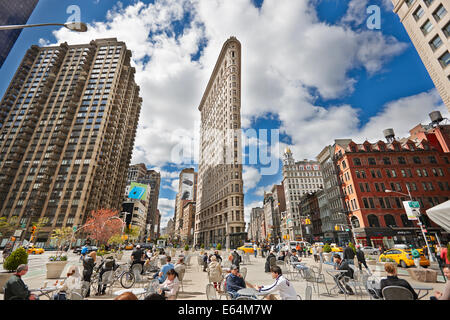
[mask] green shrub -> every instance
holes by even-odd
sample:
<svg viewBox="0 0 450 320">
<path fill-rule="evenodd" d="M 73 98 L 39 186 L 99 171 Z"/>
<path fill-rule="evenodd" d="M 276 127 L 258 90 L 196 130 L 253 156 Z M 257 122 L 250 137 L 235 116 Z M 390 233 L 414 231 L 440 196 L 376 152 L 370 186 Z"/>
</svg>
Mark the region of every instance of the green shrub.
<svg viewBox="0 0 450 320">
<path fill-rule="evenodd" d="M 386 262 L 386 258 L 385 257 L 381 257 L 380 259 L 382 262 Z"/>
<path fill-rule="evenodd" d="M 355 245 L 351 242 L 349 242 L 348 246 L 352 248 L 353 251 L 356 255 L 356 249 Z"/>
<path fill-rule="evenodd" d="M 332 248 L 331 247 L 328 243 L 323 246 L 323 251 L 324 253 L 328 253 L 332 252 Z"/>
<path fill-rule="evenodd" d="M 186 244 L 184 247 L 184 250 L 187 251 L 189 250 L 189 245 Z"/>
<path fill-rule="evenodd" d="M 49 259 L 49 261 L 67 261 L 67 256 L 50 256 Z"/>
<path fill-rule="evenodd" d="M 204 250 L 205 246 L 202 242 L 201 247 L 202 250 L 203 248 Z"/>
<path fill-rule="evenodd" d="M 221 250 L 222 248 L 221 244 L 219 244 L 221 243 L 217 244 L 216 248 L 217 250 Z"/>
<path fill-rule="evenodd" d="M 10 271 L 16 271 L 17 267 L 22 264 L 27 264 L 28 260 L 28 254 L 25 249 L 26 248 L 20 247 L 11 253 L 11 255 L 4 261 L 3 266 L 4 269 Z"/>
</svg>

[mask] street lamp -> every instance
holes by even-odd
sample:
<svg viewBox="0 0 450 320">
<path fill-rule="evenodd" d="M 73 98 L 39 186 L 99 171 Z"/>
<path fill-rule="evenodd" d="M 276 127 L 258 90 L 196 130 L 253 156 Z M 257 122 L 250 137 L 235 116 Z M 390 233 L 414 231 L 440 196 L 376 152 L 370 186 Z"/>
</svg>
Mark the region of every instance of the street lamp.
<svg viewBox="0 0 450 320">
<path fill-rule="evenodd" d="M 40 24 L 20 25 L 12 25 L 0 26 L 0 30 L 4 30 L 21 29 L 34 27 L 47 26 L 62 26 L 72 31 L 82 32 L 86 32 L 88 28 L 86 24 L 82 22 L 72 22 L 63 24 L 57 23 L 46 23 Z"/>
<path fill-rule="evenodd" d="M 429 254 L 431 261 L 435 261 L 431 251 L 423 228 L 422 222 L 419 219 L 418 223 L 425 241 Z M 385 192 L 388 193 L 395 193 L 410 197 L 409 198 L 411 202 L 412 201 L 413 201 L 408 184 L 406 184 L 406 189 L 407 187 L 408 194 L 402 193 L 400 192 L 387 189 L 385 189 Z M 419 214 L 420 216 L 420 213 Z"/>
</svg>

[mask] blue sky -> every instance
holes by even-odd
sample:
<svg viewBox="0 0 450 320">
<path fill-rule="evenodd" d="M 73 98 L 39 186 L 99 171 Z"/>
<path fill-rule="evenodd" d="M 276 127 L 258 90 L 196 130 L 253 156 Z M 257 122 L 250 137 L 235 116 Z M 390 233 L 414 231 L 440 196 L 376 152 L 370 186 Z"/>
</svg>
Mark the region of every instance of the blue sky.
<svg viewBox="0 0 450 320">
<path fill-rule="evenodd" d="M 263 129 L 276 129 L 280 131 L 280 142 L 275 145 L 282 151 L 289 144 L 296 159 L 312 159 L 328 144 L 332 144 L 334 138 L 382 139 L 381 131 L 390 125 L 400 137 L 417 123 L 426 121 L 429 112 L 435 109 L 444 110 L 442 103 L 427 72 L 402 25 L 387 0 L 354 0 L 350 1 L 326 0 L 223 0 L 217 1 L 189 0 L 127 1 L 85 0 L 80 3 L 81 21 L 88 23 L 90 32 L 79 34 L 52 27 L 25 29 L 22 33 L 0 71 L 0 94 L 4 93 L 25 52 L 32 44 L 85 43 L 95 38 L 114 37 L 126 42 L 133 53 L 133 62 L 137 70 L 136 76 L 144 101 L 132 162 L 145 162 L 149 168 L 162 170 L 163 180 L 160 192 L 160 209 L 163 214 L 163 226 L 172 215 L 178 173 L 181 168 L 190 167 L 189 163 L 176 163 L 170 153 L 179 145 L 180 137 L 191 137 L 198 132 L 199 113 L 197 108 L 222 44 L 229 36 L 234 35 L 241 41 L 243 54 L 242 89 L 242 121 L 244 128 Z M 261 165 L 247 165 L 244 171 L 245 197 L 246 211 L 262 202 L 262 192 L 273 184 L 281 182 L 281 161 L 275 174 L 261 174 Z M 41 0 L 27 23 L 64 22 L 71 16 L 65 11 L 74 1 L 58 0 Z M 367 14 L 365 10 L 371 4 L 381 8 L 381 30 L 369 30 L 366 25 Z"/>
</svg>

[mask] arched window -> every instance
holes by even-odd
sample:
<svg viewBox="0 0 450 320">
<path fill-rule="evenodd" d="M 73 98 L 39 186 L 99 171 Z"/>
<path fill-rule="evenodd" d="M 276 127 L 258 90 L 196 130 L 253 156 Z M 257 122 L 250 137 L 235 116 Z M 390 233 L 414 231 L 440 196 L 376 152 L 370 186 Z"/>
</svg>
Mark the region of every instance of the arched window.
<svg viewBox="0 0 450 320">
<path fill-rule="evenodd" d="M 351 221 L 352 224 L 354 228 L 360 228 L 360 224 L 359 220 L 356 216 L 352 216 Z"/>
<path fill-rule="evenodd" d="M 406 214 L 402 214 L 404 215 L 401 215 L 401 219 L 404 227 L 413 227 L 413 223 L 410 219 L 409 221 L 408 218 Z"/>
<path fill-rule="evenodd" d="M 383 216 L 385 217 L 384 218 L 386 226 L 397 226 L 395 220 L 395 219 L 392 215 L 388 214 Z"/>
<path fill-rule="evenodd" d="M 377 216 L 372 214 L 367 216 L 369 224 L 370 227 L 380 227 L 379 221 Z"/>
</svg>

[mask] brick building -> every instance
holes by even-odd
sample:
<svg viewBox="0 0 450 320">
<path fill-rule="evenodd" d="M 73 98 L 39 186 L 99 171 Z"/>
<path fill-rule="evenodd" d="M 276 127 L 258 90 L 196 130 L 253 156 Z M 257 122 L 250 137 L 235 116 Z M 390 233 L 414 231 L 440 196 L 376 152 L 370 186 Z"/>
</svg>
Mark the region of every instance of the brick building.
<svg viewBox="0 0 450 320">
<path fill-rule="evenodd" d="M 336 163 L 342 189 L 344 193 L 345 206 L 353 225 L 356 238 L 364 244 L 389 247 L 396 243 L 414 243 L 422 240 L 420 229 L 415 221 L 408 220 L 401 202 L 409 200 L 408 194 L 408 188 L 414 201 L 419 201 L 421 213 L 425 214 L 425 210 L 448 200 L 450 193 L 450 154 L 441 152 L 427 140 L 415 141 L 408 139 L 401 142 L 394 139 L 392 134 L 387 143 L 380 141 L 375 143 L 365 142 L 359 145 L 352 141 L 345 143 L 337 143 L 334 150 Z M 427 232 L 437 232 L 441 238 L 448 238 L 447 234 L 425 216 Z M 386 193 L 387 188 L 394 192 Z"/>
<path fill-rule="evenodd" d="M 304 219 L 302 219 L 301 224 L 305 231 L 304 233 L 305 237 L 304 238 L 312 243 L 317 241 L 321 241 L 323 237 L 322 226 L 320 214 L 318 197 L 317 192 L 311 192 L 305 194 L 300 197 L 299 207 L 299 211 L 303 217 L 307 217 Z M 309 219 L 311 223 L 307 224 Z"/>
</svg>

